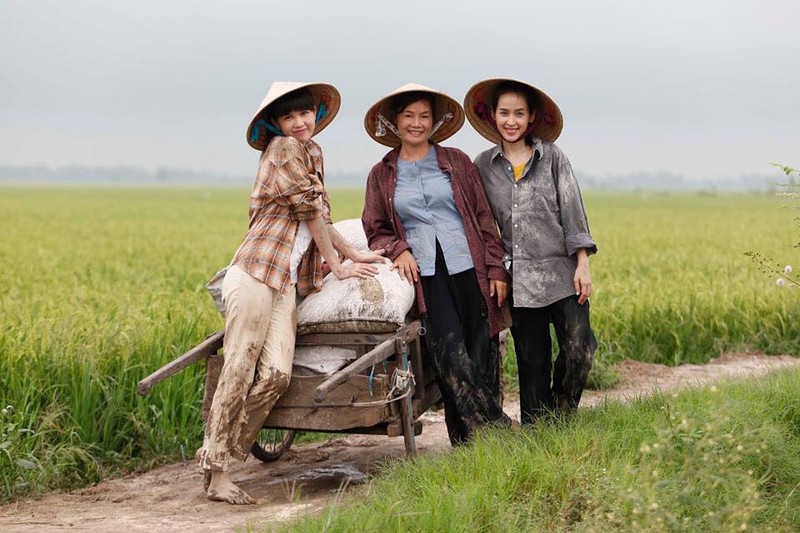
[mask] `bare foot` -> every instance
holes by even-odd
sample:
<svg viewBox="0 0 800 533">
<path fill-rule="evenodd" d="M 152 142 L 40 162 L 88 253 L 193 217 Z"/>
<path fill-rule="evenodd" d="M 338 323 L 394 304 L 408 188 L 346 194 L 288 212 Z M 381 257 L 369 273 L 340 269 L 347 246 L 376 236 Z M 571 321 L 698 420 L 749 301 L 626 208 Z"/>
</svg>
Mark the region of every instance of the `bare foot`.
<svg viewBox="0 0 800 533">
<path fill-rule="evenodd" d="M 207 496 L 209 500 L 216 501 L 221 501 L 236 505 L 255 504 L 256 500 L 232 482 L 227 472 L 219 470 L 210 470 L 210 482 L 207 491 Z"/>
</svg>

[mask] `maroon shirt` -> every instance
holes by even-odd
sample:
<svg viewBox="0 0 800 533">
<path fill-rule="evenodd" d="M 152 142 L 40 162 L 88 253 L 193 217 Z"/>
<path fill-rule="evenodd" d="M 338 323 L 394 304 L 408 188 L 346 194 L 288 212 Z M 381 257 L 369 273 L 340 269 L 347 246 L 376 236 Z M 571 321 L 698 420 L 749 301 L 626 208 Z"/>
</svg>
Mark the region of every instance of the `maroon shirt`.
<svg viewBox="0 0 800 533">
<path fill-rule="evenodd" d="M 499 309 L 489 295 L 489 279 L 509 282 L 510 278 L 502 265 L 504 250 L 478 171 L 468 156 L 458 149 L 434 145 L 439 168 L 450 176 L 455 204 L 462 218 L 478 282 L 487 306 L 489 317 L 490 335 L 494 336 L 510 325 L 510 316 L 506 305 Z M 393 260 L 410 247 L 405 238 L 405 232 L 399 217 L 393 207 L 393 200 L 397 177 L 397 162 L 400 149 L 395 148 L 373 167 L 369 174 L 366 188 L 365 205 L 362 215 L 362 223 L 371 249 L 384 248 L 389 258 Z M 416 282 L 417 309 L 423 314 L 426 310 L 421 283 Z"/>
</svg>

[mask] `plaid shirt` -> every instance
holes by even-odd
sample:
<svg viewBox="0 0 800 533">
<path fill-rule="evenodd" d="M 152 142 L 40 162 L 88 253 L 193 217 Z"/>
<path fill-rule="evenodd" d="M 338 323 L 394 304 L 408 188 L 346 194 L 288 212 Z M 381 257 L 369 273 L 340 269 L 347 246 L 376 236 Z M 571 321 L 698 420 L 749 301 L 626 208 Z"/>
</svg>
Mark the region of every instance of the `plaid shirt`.
<svg viewBox="0 0 800 533">
<path fill-rule="evenodd" d="M 237 265 L 254 278 L 284 294 L 290 287 L 290 258 L 299 222 L 322 216 L 326 223 L 330 223 L 330 203 L 323 184 L 323 163 L 321 147 L 311 140 L 304 145 L 292 137 L 275 137 L 261 155 L 258 171 L 249 203 L 249 228 L 230 263 Z M 312 241 L 299 266 L 297 288 L 297 293 L 303 296 L 320 289 L 322 283 L 321 260 L 317 247 Z"/>
</svg>

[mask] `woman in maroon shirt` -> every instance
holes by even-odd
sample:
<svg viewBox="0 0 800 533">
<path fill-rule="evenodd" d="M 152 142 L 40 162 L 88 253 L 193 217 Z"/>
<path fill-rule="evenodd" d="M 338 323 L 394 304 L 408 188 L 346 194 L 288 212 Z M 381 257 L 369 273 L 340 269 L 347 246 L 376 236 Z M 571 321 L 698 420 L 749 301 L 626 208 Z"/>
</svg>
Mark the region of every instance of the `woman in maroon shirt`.
<svg viewBox="0 0 800 533">
<path fill-rule="evenodd" d="M 369 173 L 362 221 L 370 248 L 383 248 L 401 277 L 415 285 L 418 311 L 423 315 L 427 353 L 433 360 L 445 407 L 445 416 L 451 443 L 455 445 L 469 441 L 477 427 L 488 424 L 508 426 L 512 423 L 502 410 L 499 369 L 498 333 L 509 324 L 506 298 L 508 275 L 502 266 L 503 248 L 477 170 L 467 155 L 457 149 L 441 147 L 438 143 L 454 134 L 464 123 L 464 111 L 456 101 L 444 94 L 420 85 L 407 84 L 384 97 L 371 107 L 365 118 L 367 133 L 378 142 L 392 148 Z"/>
</svg>

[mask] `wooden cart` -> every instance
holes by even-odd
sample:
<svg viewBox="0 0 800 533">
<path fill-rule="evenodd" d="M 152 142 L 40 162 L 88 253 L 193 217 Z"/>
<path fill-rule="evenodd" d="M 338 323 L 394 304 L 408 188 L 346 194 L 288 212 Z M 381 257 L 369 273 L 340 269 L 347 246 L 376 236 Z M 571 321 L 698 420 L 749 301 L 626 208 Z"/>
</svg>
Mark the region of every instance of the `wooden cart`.
<svg viewBox="0 0 800 533">
<path fill-rule="evenodd" d="M 296 431 L 357 433 L 396 436 L 403 435 L 407 454 L 416 454 L 415 436 L 422 431 L 422 423 L 418 419 L 428 408 L 439 402 L 441 396 L 432 369 L 423 353 L 424 345 L 419 338 L 422 327 L 418 319 L 391 333 L 317 333 L 297 336 L 296 346 L 335 346 L 354 349 L 358 358 L 331 375 L 293 376 L 289 386 L 273 408 L 251 450 L 253 455 L 263 461 L 274 461 L 290 447 Z M 139 382 L 138 392 L 145 396 L 153 385 L 199 361 L 205 361 L 206 371 L 203 411 L 206 419 L 222 367 L 224 356 L 218 353 L 222 347 L 224 330 L 211 336 L 190 351 L 174 360 Z"/>
</svg>

